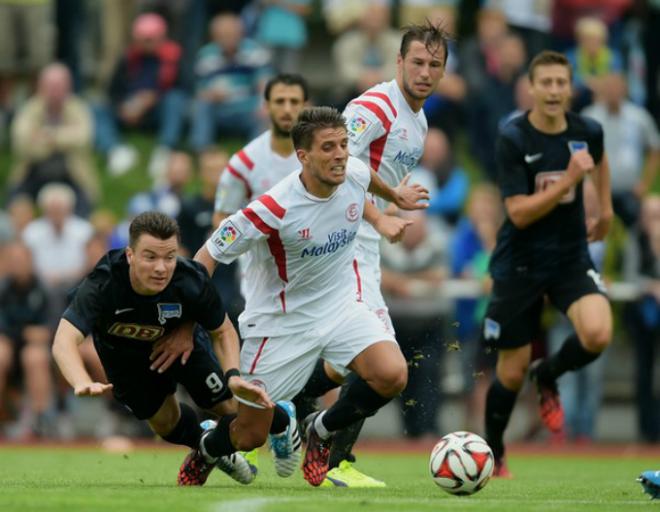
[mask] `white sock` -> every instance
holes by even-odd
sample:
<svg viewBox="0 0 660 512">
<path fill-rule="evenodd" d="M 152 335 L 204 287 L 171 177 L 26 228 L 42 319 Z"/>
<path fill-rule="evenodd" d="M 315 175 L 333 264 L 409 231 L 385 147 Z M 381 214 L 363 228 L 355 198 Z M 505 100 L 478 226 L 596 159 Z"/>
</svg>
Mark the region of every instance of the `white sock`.
<svg viewBox="0 0 660 512">
<path fill-rule="evenodd" d="M 321 439 L 326 440 L 332 435 L 323 424 L 322 420 L 324 416 L 326 411 L 323 411 L 315 417 L 314 422 L 314 427 L 317 433 Z"/>
</svg>

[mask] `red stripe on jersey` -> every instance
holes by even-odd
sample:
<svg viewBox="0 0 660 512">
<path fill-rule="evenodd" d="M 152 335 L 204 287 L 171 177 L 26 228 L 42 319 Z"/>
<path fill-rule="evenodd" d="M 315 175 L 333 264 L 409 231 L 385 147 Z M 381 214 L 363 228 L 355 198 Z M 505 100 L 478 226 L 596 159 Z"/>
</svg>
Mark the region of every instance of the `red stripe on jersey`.
<svg viewBox="0 0 660 512">
<path fill-rule="evenodd" d="M 286 267 L 286 254 L 281 240 L 279 235 L 279 231 L 265 223 L 253 210 L 249 208 L 242 209 L 242 213 L 254 224 L 257 229 L 268 236 L 268 246 L 272 256 L 273 256 L 278 270 L 278 274 L 284 282 L 288 282 L 288 279 Z"/>
<path fill-rule="evenodd" d="M 361 96 L 365 96 L 376 97 L 384 101 L 388 106 L 395 117 L 397 116 L 397 112 L 394 106 L 389 97 L 385 94 L 380 92 L 370 91 L 371 92 L 366 92 Z"/>
<path fill-rule="evenodd" d="M 279 294 L 283 312 L 286 313 L 286 301 L 285 292 L 283 289 Z"/>
<path fill-rule="evenodd" d="M 355 100 L 351 103 L 364 106 L 376 115 L 383 125 L 383 126 L 388 133 L 391 127 L 392 123 L 381 107 L 377 104 L 370 101 Z"/>
<path fill-rule="evenodd" d="M 230 165 L 227 165 L 226 170 L 232 175 L 241 181 L 242 181 L 246 189 L 247 198 L 250 199 L 252 196 L 252 191 L 248 181 L 242 174 Z"/>
<path fill-rule="evenodd" d="M 384 135 L 372 141 L 369 147 L 370 151 L 370 167 L 376 172 L 378 172 L 382 159 L 382 157 L 389 132 L 389 129 Z"/>
<path fill-rule="evenodd" d="M 362 291 L 361 276 L 360 276 L 358 263 L 356 259 L 354 259 L 353 262 L 353 268 L 356 276 L 357 292 L 357 301 L 360 302 L 362 301 Z"/>
<path fill-rule="evenodd" d="M 240 159 L 247 167 L 250 172 L 254 167 L 254 163 L 248 156 L 243 149 L 236 153 L 236 154 Z"/>
<path fill-rule="evenodd" d="M 270 212 L 278 218 L 282 219 L 287 211 L 277 203 L 271 196 L 267 194 L 262 194 L 258 199 Z"/>
<path fill-rule="evenodd" d="M 261 355 L 263 349 L 268 339 L 268 337 L 264 337 L 260 345 L 253 361 L 250 368 L 249 373 L 249 374 L 253 374 L 256 367 L 256 365 Z"/>
</svg>

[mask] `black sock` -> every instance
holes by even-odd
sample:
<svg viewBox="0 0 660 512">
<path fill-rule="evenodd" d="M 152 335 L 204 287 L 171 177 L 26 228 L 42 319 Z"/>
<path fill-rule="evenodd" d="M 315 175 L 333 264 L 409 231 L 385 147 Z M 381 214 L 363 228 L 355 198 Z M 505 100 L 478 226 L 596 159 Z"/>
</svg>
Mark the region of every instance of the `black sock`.
<svg viewBox="0 0 660 512">
<path fill-rule="evenodd" d="M 222 416 L 219 420 L 217 426 L 204 439 L 204 449 L 209 456 L 217 458 L 225 455 L 229 455 L 237 450 L 233 445 L 230 438 L 230 424 L 236 416 L 235 414 Z"/>
<path fill-rule="evenodd" d="M 357 421 L 373 415 L 383 406 L 390 402 L 392 398 L 385 398 L 380 395 L 368 385 L 366 381 L 358 377 L 347 386 L 346 393 L 337 400 L 325 413 L 322 419 L 323 426 L 330 432 L 334 432 L 347 427 Z"/>
<path fill-rule="evenodd" d="M 486 440 L 492 450 L 496 460 L 501 458 L 504 453 L 503 435 L 509 421 L 518 393 L 504 387 L 496 377 L 492 383 L 488 391 L 486 401 L 485 420 Z"/>
<path fill-rule="evenodd" d="M 292 400 L 296 408 L 296 416 L 298 424 L 302 425 L 305 419 L 310 414 L 319 410 L 318 400 L 319 399 L 305 396 L 301 393 L 299 394 Z M 300 434 L 303 434 L 302 429 Z"/>
<path fill-rule="evenodd" d="M 552 383 L 560 376 L 566 372 L 580 369 L 598 358 L 601 354 L 587 351 L 580 342 L 576 334 L 572 334 L 565 341 L 558 352 L 541 363 L 537 370 L 538 379 L 542 382 Z"/>
<path fill-rule="evenodd" d="M 274 414 L 273 418 L 269 432 L 272 434 L 279 434 L 284 432 L 289 425 L 290 421 L 289 416 L 285 409 L 279 405 L 276 405 L 274 409 Z"/>
<path fill-rule="evenodd" d="M 162 437 L 165 441 L 175 444 L 185 445 L 195 449 L 198 445 L 203 430 L 200 426 L 195 412 L 188 404 L 181 403 L 180 408 L 181 414 L 178 422 L 171 432 L 167 435 Z"/>
<path fill-rule="evenodd" d="M 359 436 L 365 420 L 361 419 L 335 433 L 331 447 L 329 461 L 329 468 L 331 469 L 339 466 L 340 462 L 344 460 L 354 462 L 355 458 L 352 453 L 353 447 Z M 356 380 L 360 378 L 356 373 L 349 374 L 341 388 L 340 394 L 340 398 L 345 396 L 350 385 Z"/>
<path fill-rule="evenodd" d="M 306 397 L 317 398 L 322 396 L 327 392 L 340 386 L 340 385 L 329 378 L 325 370 L 323 360 L 318 360 L 311 376 L 302 391 L 297 395 Z"/>
</svg>

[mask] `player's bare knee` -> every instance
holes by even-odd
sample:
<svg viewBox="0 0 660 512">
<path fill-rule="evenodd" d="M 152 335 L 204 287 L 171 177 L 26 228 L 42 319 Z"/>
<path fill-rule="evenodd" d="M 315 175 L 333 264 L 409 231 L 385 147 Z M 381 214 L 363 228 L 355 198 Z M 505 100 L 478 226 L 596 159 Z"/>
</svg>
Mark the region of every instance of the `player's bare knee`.
<svg viewBox="0 0 660 512">
<path fill-rule="evenodd" d="M 517 391 L 521 389 L 525 381 L 528 365 L 513 367 L 498 368 L 497 373 L 497 378 L 504 387 L 513 391 Z"/>
<path fill-rule="evenodd" d="M 586 350 L 597 353 L 602 352 L 611 343 L 612 333 L 610 326 L 594 324 L 583 329 L 581 340 Z"/>
<path fill-rule="evenodd" d="M 398 395 L 404 390 L 407 384 L 407 369 L 405 366 L 401 368 L 392 368 L 382 372 L 374 380 L 372 386 L 377 393 L 384 397 L 393 397 Z"/>
<path fill-rule="evenodd" d="M 50 361 L 49 351 L 40 346 L 27 345 L 21 352 L 21 360 L 22 364 L 25 369 L 42 368 L 48 365 Z"/>
</svg>

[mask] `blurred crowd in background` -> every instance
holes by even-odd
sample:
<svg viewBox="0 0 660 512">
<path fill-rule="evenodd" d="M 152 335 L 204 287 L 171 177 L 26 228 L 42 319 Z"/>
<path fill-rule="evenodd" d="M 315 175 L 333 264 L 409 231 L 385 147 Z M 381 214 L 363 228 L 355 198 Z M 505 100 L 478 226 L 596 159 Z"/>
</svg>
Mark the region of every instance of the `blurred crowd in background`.
<svg viewBox="0 0 660 512">
<path fill-rule="evenodd" d="M 400 402 L 403 435 L 416 438 L 442 433 L 438 418 L 446 398 L 459 397 L 464 411 L 463 428 L 481 433 L 483 401 L 494 360 L 477 342 L 489 286 L 488 261 L 504 211 L 495 182 L 494 144 L 498 127 L 531 106 L 526 66 L 538 51 L 549 48 L 565 52 L 573 65 L 574 109 L 602 122 L 611 171 L 616 223 L 606 242 L 591 245 L 592 257 L 608 281 L 618 283 L 616 345 L 629 347 L 624 353 L 632 362 L 624 393 L 606 386 L 605 374 L 618 362 L 607 358 L 561 381 L 569 441 L 589 442 L 595 439 L 595 424 L 603 397 L 633 401 L 638 429 L 633 439 L 648 442 L 660 441 L 660 189 L 656 175 L 660 162 L 660 0 L 591 0 L 0 0 L 0 223 L 0 438 L 15 440 L 145 433 L 110 400 L 84 404 L 99 408 L 87 425 L 76 416 L 81 406 L 54 369 L 49 348 L 68 293 L 108 249 L 126 246 L 129 220 L 144 210 L 157 209 L 179 219 L 184 254 L 193 255 L 210 233 L 216 183 L 231 153 L 269 126 L 262 104 L 262 87 L 277 72 L 301 73 L 310 83 L 313 103 L 342 107 L 367 88 L 395 77 L 401 25 L 439 21 L 452 36 L 444 79 L 424 107 L 430 126 L 423 157 L 412 175 L 432 192 L 429 209 L 407 214 L 415 221 L 399 245 L 382 245 L 383 284 L 399 340 L 410 363 L 410 382 Z M 242 308 L 235 267 L 228 267 L 216 281 L 235 320 Z M 547 316 L 545 336 L 533 345 L 539 355 L 552 350 L 571 327 L 558 316 Z M 95 380 L 105 379 L 92 344 L 81 346 Z M 598 208 L 587 194 L 586 208 Z M 532 423 L 528 438 L 538 430 Z"/>
</svg>

